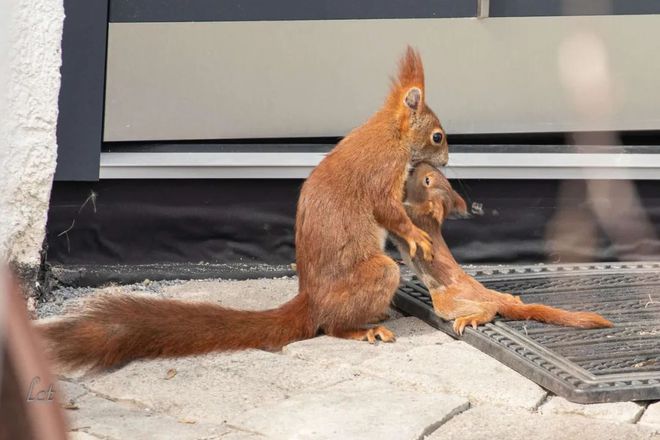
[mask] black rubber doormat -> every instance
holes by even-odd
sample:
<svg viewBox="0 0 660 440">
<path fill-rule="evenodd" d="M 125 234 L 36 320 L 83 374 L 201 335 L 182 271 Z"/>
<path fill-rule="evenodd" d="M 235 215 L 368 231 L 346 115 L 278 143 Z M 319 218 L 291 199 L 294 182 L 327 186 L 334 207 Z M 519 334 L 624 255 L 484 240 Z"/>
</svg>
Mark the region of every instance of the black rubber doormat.
<svg viewBox="0 0 660 440">
<path fill-rule="evenodd" d="M 511 321 L 500 318 L 475 330 L 467 327 L 461 339 L 491 356 L 542 386 L 573 402 L 586 403 L 660 399 L 660 263 L 614 263 L 610 264 L 576 265 L 500 266 L 467 270 L 489 288 L 520 295 L 525 303 L 542 303 L 571 310 L 586 310 L 600 313 L 615 324 L 613 329 L 582 330 L 538 323 L 531 321 Z M 428 292 L 421 282 L 414 278 L 402 283 L 394 299 L 394 305 L 403 311 L 419 318 L 450 335 L 456 337 L 450 322 L 442 320 L 434 313 Z"/>
</svg>

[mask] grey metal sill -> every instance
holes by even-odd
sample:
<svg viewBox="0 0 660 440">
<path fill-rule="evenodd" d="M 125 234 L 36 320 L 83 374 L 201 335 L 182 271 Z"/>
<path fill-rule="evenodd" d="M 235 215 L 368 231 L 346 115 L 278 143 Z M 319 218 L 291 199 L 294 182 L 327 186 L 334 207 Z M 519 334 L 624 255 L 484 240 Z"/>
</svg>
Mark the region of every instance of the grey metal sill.
<svg viewBox="0 0 660 440">
<path fill-rule="evenodd" d="M 228 152 L 160 153 L 104 152 L 101 156 L 99 179 L 190 179 L 243 178 L 250 179 L 269 178 L 305 178 L 326 154 L 319 152 L 268 152 L 250 153 Z M 660 180 L 660 154 L 554 153 L 480 153 L 452 153 L 445 173 L 450 178 L 473 179 L 606 179 L 629 180 Z"/>
</svg>

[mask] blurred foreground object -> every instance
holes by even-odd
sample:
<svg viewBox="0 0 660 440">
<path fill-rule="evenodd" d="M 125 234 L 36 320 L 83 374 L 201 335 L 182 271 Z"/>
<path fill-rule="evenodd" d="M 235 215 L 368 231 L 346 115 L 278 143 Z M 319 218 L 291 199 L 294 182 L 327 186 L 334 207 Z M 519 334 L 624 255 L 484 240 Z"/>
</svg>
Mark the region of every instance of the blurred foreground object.
<svg viewBox="0 0 660 440">
<path fill-rule="evenodd" d="M 0 274 L 0 440 L 42 439 L 47 440 L 66 439 L 64 418 L 59 402 L 58 392 L 55 387 L 55 379 L 51 374 L 39 342 L 30 324 L 24 298 L 16 282 L 7 270 L 2 269 Z"/>
<path fill-rule="evenodd" d="M 558 202 L 558 211 L 546 230 L 548 252 L 553 263 L 564 262 L 588 262 L 596 246 L 598 231 L 602 230 L 618 252 L 611 257 L 620 261 L 641 260 L 656 260 L 660 252 L 656 232 L 643 205 L 632 178 L 628 180 L 622 179 L 597 180 L 590 176 L 590 170 L 585 167 L 583 180 L 566 180 L 561 183 Z M 618 101 L 616 91 L 622 93 L 611 73 L 606 45 L 598 35 L 588 29 L 581 29 L 565 39 L 560 47 L 558 55 L 559 78 L 574 109 L 576 117 L 589 124 L 613 118 Z M 572 134 L 572 142 L 580 153 L 598 153 L 602 146 L 617 146 L 621 143 L 617 134 L 609 132 L 598 133 L 586 132 L 576 132 Z M 577 203 L 570 196 L 582 195 L 581 202 Z M 617 152 L 621 155 L 627 154 L 622 146 Z"/>
</svg>

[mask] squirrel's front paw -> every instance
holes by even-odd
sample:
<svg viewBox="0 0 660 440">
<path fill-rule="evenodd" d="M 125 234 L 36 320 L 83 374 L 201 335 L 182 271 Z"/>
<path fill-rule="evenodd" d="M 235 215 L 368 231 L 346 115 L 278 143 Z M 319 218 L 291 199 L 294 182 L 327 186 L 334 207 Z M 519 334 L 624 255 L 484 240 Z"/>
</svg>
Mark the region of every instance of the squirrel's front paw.
<svg viewBox="0 0 660 440">
<path fill-rule="evenodd" d="M 423 258 L 426 260 L 433 260 L 432 247 L 432 242 L 430 236 L 426 232 L 419 228 L 415 227 L 409 237 L 405 238 L 408 245 L 411 258 L 414 258 L 417 252 L 418 245 L 422 250 L 423 254 Z"/>
<path fill-rule="evenodd" d="M 441 204 L 439 207 L 435 202 L 429 201 L 428 204 L 428 212 L 435 221 L 441 225 L 443 224 L 444 220 L 444 209 Z"/>
</svg>

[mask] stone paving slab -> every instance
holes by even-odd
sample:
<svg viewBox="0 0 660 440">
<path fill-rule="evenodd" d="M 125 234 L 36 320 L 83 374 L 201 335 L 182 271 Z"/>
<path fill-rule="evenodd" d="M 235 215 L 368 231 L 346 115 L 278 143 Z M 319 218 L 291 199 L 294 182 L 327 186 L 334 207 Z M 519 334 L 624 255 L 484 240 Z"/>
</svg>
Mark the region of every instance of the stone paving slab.
<svg viewBox="0 0 660 440">
<path fill-rule="evenodd" d="M 62 393 L 58 397 L 60 402 L 65 403 L 70 402 L 74 402 L 82 396 L 88 393 L 88 390 L 82 386 L 76 383 L 65 381 L 59 380 L 57 386 L 56 393 Z"/>
<path fill-rule="evenodd" d="M 418 346 L 448 343 L 454 341 L 451 337 L 435 329 L 417 318 L 411 317 L 398 318 L 381 323 L 394 332 L 397 338 L 394 343 L 384 343 L 380 342 L 375 345 L 369 344 L 362 341 L 353 341 L 331 337 L 323 336 L 290 344 L 283 348 L 283 353 L 297 358 L 329 365 L 357 365 L 380 355 L 406 351 Z"/>
<path fill-rule="evenodd" d="M 321 390 L 298 394 L 288 399 L 272 404 L 259 407 L 231 420 L 231 424 L 259 432 L 274 440 L 302 439 L 319 440 L 331 439 L 394 440 L 415 440 L 434 430 L 446 420 L 470 407 L 468 401 L 460 397 L 437 393 L 420 392 L 400 389 L 389 383 L 372 379 L 362 379 L 349 381 Z"/>
<path fill-rule="evenodd" d="M 442 426 L 426 439 L 431 440 L 479 440 L 496 439 L 519 440 L 648 440 L 656 438 L 654 431 L 642 426 L 623 423 L 611 423 L 574 415 L 541 415 L 521 409 L 504 408 L 488 405 L 483 405 L 471 409 L 455 417 Z"/>
<path fill-rule="evenodd" d="M 660 433 L 660 402 L 656 402 L 649 405 L 639 421 L 639 424 L 641 424 L 655 428 Z"/>
<path fill-rule="evenodd" d="M 366 372 L 399 383 L 415 385 L 419 390 L 430 390 L 455 394 L 466 397 L 473 403 L 490 403 L 532 409 L 537 407 L 547 394 L 540 386 L 460 340 L 446 344 L 417 347 L 403 353 L 390 353 L 365 361 L 362 366 Z"/>
<path fill-rule="evenodd" d="M 286 392 L 274 387 L 266 387 L 263 383 L 245 382 L 236 374 L 218 369 L 213 371 L 211 359 L 203 357 L 194 357 L 175 361 L 167 361 L 135 362 L 113 373 L 85 380 L 85 385 L 96 393 L 112 397 L 119 400 L 132 401 L 159 412 L 163 412 L 172 416 L 213 423 L 221 423 L 230 415 L 240 413 L 264 402 L 285 398 Z M 166 379 L 170 369 L 176 370 L 176 376 L 171 379 Z"/>
<path fill-rule="evenodd" d="M 233 429 L 228 432 L 224 434 L 223 433 L 219 440 L 265 440 L 268 438 L 263 435 L 258 433 L 254 433 Z"/>
<path fill-rule="evenodd" d="M 69 440 L 99 440 L 100 438 L 87 433 L 81 431 L 77 432 L 73 431 L 75 432 L 69 432 L 67 436 Z"/>
<path fill-rule="evenodd" d="M 653 438 L 651 433 L 660 432 L 660 403 L 650 404 L 637 424 L 630 424 L 639 417 L 644 407 L 632 402 L 612 404 L 576 405 L 557 397 L 550 397 L 537 385 L 469 345 L 456 341 L 415 318 L 400 318 L 383 323 L 397 334 L 397 343 L 373 345 L 323 336 L 290 344 L 280 354 L 254 350 L 178 359 L 137 362 L 107 374 L 88 376 L 77 373 L 64 375 L 67 381 L 59 383 L 62 401 L 79 409 L 65 411 L 80 430 L 70 434 L 75 440 L 163 438 L 243 440 L 297 438 L 417 439 L 429 434 L 429 438 L 530 439 L 561 439 Z M 108 294 L 136 294 L 214 302 L 225 306 L 246 309 L 264 309 L 277 306 L 297 293 L 296 279 L 283 278 L 274 280 L 162 282 L 125 286 L 113 286 L 100 290 Z M 60 311 L 81 297 L 71 290 L 67 300 L 58 305 Z M 85 295 L 98 293 L 87 288 Z"/>
<path fill-rule="evenodd" d="M 233 371 L 244 382 L 263 384 L 267 386 L 275 387 L 289 393 L 305 389 L 313 389 L 325 387 L 351 378 L 360 373 L 357 369 L 343 366 L 339 366 L 332 368 L 324 368 L 317 364 L 287 356 L 281 353 L 273 353 L 256 350 L 252 350 L 243 352 L 226 355 L 216 355 L 220 364 L 229 372 Z"/>
<path fill-rule="evenodd" d="M 600 403 L 598 404 L 580 404 L 571 402 L 561 397 L 556 396 L 551 398 L 539 408 L 539 413 L 544 414 L 554 414 L 558 415 L 567 414 L 579 415 L 606 420 L 612 422 L 633 423 L 637 421 L 644 410 L 644 406 L 633 402 Z"/>
<path fill-rule="evenodd" d="M 296 278 L 285 277 L 276 279 L 263 279 L 219 282 L 215 280 L 204 280 L 192 281 L 164 287 L 160 290 L 161 295 L 167 297 L 198 301 L 212 301 L 226 307 L 248 310 L 263 310 L 276 307 L 295 296 L 298 292 L 298 283 Z"/>
<path fill-rule="evenodd" d="M 69 420 L 69 428 L 74 431 L 81 431 L 105 439 L 115 439 L 119 440 L 130 439 L 136 440 L 167 439 L 188 439 L 217 438 L 228 430 L 224 426 L 202 423 L 197 423 L 184 419 L 178 419 L 155 413 L 146 409 L 136 407 L 128 403 L 111 401 L 88 393 L 78 398 L 76 402 L 77 410 L 65 410 Z"/>
<path fill-rule="evenodd" d="M 353 377 L 353 372 L 344 368 L 327 369 L 318 367 L 301 360 L 282 355 L 255 350 L 233 353 L 225 353 L 178 359 L 135 362 L 112 373 L 93 377 L 85 381 L 88 388 L 102 395 L 112 396 L 117 399 L 138 402 L 142 405 L 174 416 L 215 423 L 223 423 L 227 418 L 266 402 L 283 399 L 292 392 L 306 388 L 318 388 L 334 384 Z M 169 370 L 175 370 L 176 376 L 166 380 Z"/>
</svg>

